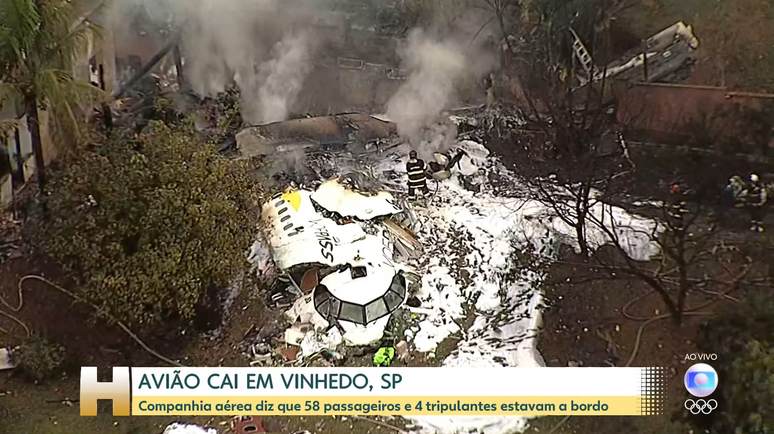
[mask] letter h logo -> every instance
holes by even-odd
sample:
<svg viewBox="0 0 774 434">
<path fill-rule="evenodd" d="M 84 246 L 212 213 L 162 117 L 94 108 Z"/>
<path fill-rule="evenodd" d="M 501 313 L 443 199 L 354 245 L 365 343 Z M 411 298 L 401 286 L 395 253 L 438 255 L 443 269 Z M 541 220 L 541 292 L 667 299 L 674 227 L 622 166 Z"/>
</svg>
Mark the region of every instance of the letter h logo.
<svg viewBox="0 0 774 434">
<path fill-rule="evenodd" d="M 97 416 L 97 404 L 99 399 L 109 399 L 113 401 L 113 416 L 130 416 L 131 396 L 130 369 L 127 367 L 116 367 L 112 368 L 113 376 L 112 382 L 98 382 L 97 367 L 81 367 L 80 394 L 80 412 L 81 416 Z"/>
</svg>

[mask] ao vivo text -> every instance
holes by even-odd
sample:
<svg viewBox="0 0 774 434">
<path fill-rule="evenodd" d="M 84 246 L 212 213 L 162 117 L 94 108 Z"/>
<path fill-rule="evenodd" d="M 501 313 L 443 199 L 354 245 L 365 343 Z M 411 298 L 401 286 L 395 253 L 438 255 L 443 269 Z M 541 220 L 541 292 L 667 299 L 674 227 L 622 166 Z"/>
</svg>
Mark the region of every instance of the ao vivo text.
<svg viewBox="0 0 774 434">
<path fill-rule="evenodd" d="M 696 361 L 699 360 L 710 360 L 714 361 L 718 359 L 718 355 L 713 353 L 711 354 L 689 353 L 690 354 L 686 354 L 684 360 Z"/>
</svg>

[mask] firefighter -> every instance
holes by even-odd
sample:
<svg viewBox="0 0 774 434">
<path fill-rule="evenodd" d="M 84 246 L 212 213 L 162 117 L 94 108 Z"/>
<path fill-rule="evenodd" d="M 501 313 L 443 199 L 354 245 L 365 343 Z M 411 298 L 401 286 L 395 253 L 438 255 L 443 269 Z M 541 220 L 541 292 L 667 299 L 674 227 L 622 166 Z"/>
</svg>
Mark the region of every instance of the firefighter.
<svg viewBox="0 0 774 434">
<path fill-rule="evenodd" d="M 751 219 L 751 225 L 750 230 L 756 232 L 764 232 L 763 220 L 766 202 L 767 200 L 767 192 L 765 187 L 761 182 L 757 174 L 752 174 L 749 179 L 749 183 L 743 194 L 744 202 L 750 213 Z"/>
<path fill-rule="evenodd" d="M 731 210 L 740 206 L 739 199 L 741 196 L 744 189 L 744 184 L 741 177 L 737 175 L 735 175 L 730 178 L 728 183 L 723 189 L 720 202 L 714 214 L 714 220 L 709 230 L 714 230 L 716 227 L 724 225 Z"/>
<path fill-rule="evenodd" d="M 409 155 L 410 158 L 406 165 L 408 176 L 408 188 L 409 200 L 414 201 L 418 200 L 417 192 L 420 191 L 424 195 L 428 194 L 429 190 L 427 184 L 427 166 L 424 161 L 418 158 L 416 151 L 412 150 Z"/>
<path fill-rule="evenodd" d="M 683 231 L 685 228 L 684 216 L 688 213 L 687 205 L 685 200 L 686 192 L 683 191 L 679 183 L 675 182 L 670 187 L 670 196 L 667 209 L 667 215 L 670 228 L 676 231 Z"/>
</svg>

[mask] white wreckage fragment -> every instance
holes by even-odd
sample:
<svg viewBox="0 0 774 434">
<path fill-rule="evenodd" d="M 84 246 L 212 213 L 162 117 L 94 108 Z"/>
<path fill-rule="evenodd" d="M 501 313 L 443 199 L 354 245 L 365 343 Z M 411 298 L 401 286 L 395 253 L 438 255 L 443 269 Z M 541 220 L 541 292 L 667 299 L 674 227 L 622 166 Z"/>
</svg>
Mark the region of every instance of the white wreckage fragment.
<svg viewBox="0 0 774 434">
<path fill-rule="evenodd" d="M 0 371 L 15 368 L 17 365 L 10 348 L 0 348 Z"/>
<path fill-rule="evenodd" d="M 165 428 L 163 434 L 218 434 L 216 430 L 211 428 L 207 429 L 201 427 L 196 425 L 190 424 L 172 423 Z"/>
<path fill-rule="evenodd" d="M 392 220 L 388 219 L 383 222 L 385 227 L 395 238 L 398 242 L 394 245 L 405 258 L 418 258 L 423 252 L 423 246 L 415 237 L 399 224 Z"/>
<path fill-rule="evenodd" d="M 380 223 L 371 223 L 368 232 L 360 222 L 340 224 L 316 211 L 315 204 L 339 215 L 366 220 L 398 214 L 402 211 L 392 203 L 392 196 L 387 193 L 365 196 L 343 187 L 336 181 L 328 181 L 314 193 L 302 190 L 274 196 L 263 208 L 263 217 L 273 260 L 280 270 L 287 271 L 295 267 L 322 265 L 327 272 L 310 294 L 297 300 L 286 314 L 287 319 L 296 325 L 286 333 L 289 344 L 302 346 L 305 354 L 322 345 L 338 345 L 342 341 L 349 345 L 367 345 L 380 340 L 391 314 L 403 305 L 407 296 L 407 284 L 402 267 L 393 261 L 395 248 L 393 230 Z M 310 325 L 315 329 L 309 332 L 302 330 Z M 342 334 L 336 337 L 335 328 Z"/>
<path fill-rule="evenodd" d="M 367 235 L 360 225 L 353 223 L 344 225 L 340 225 L 316 212 L 312 204 L 310 192 L 302 190 L 276 196 L 263 207 L 263 217 L 267 231 L 267 240 L 271 248 L 274 262 L 281 271 L 302 264 L 320 264 L 328 266 L 342 265 L 355 256 L 362 245 L 352 246 L 355 242 L 365 240 Z"/>
<path fill-rule="evenodd" d="M 370 220 L 379 217 L 389 216 L 400 213 L 401 209 L 397 206 L 394 197 L 388 192 L 380 192 L 373 196 L 366 196 L 358 192 L 348 189 L 336 180 L 329 180 L 321 185 L 311 196 L 313 200 L 328 211 L 337 213 L 343 217 L 351 217 L 363 220 Z"/>
</svg>

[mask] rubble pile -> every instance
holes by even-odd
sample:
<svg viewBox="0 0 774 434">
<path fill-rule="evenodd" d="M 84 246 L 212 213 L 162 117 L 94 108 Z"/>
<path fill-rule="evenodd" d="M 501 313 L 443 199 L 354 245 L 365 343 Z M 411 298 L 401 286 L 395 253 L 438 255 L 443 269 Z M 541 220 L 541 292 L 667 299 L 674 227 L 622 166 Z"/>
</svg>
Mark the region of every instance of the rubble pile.
<svg viewBox="0 0 774 434">
<path fill-rule="evenodd" d="M 323 182 L 314 190 L 298 189 L 275 195 L 264 205 L 262 215 L 265 228 L 261 242 L 269 247 L 270 256 L 259 246 L 254 246 L 251 258 L 257 269 L 264 272 L 273 268 L 266 263 L 271 261 L 279 272 L 279 277 L 274 282 L 272 298 L 275 306 L 288 309 L 284 316 L 290 326 L 279 339 L 286 347 L 279 351 L 289 363 L 341 363 L 345 356 L 338 349 L 342 346 L 378 346 L 387 334 L 385 330 L 392 314 L 404 304 L 409 295 L 409 281 L 405 276 L 413 271 L 401 262 L 400 251 L 415 255 L 422 247 L 402 222 L 412 219 L 389 192 L 378 190 L 378 183 L 362 170 Z M 265 336 L 253 338 L 250 352 L 255 359 L 268 362 L 273 358 L 271 349 L 277 342 Z M 370 190 L 365 194 L 352 188 L 354 183 Z M 404 247 L 396 250 L 396 244 Z"/>
<path fill-rule="evenodd" d="M 272 253 L 260 255 L 264 248 L 253 247 L 255 269 L 272 269 L 256 257 L 272 263 L 282 277 L 275 285 L 284 296 L 286 323 L 264 349 L 278 344 L 283 362 L 301 366 L 386 365 L 421 356 L 424 364 L 452 366 L 541 366 L 543 361 L 535 348 L 535 337 L 540 324 L 542 265 L 514 264 L 514 252 L 528 249 L 543 261 L 551 259 L 560 243 L 574 243 L 574 229 L 543 204 L 531 199 L 517 178 L 474 137 L 486 135 L 486 122 L 493 120 L 491 128 L 498 129 L 498 123 L 521 122 L 519 117 L 495 112 L 451 119 L 472 126 L 449 148 L 433 156 L 445 175 L 430 181 L 432 196 L 425 206 L 412 206 L 405 201 L 406 169 L 409 144 L 398 144 L 377 151 L 347 146 L 335 152 L 347 158 L 327 160 L 343 163 L 330 168 L 335 176 L 317 181 L 314 189 L 292 189 L 275 196 L 263 209 L 267 220 L 263 244 Z M 479 430 L 484 426 L 493 434 L 522 431 L 527 419 L 517 417 L 443 418 L 415 418 L 430 432 L 448 433 Z M 604 211 L 622 223 L 621 228 L 634 257 L 647 258 L 658 250 L 637 234 L 650 232 L 653 222 L 631 216 L 614 207 Z M 456 336 L 456 347 L 448 354 L 440 342 Z M 605 243 L 604 234 L 591 231 L 588 238 L 596 245 Z M 305 152 L 311 159 L 329 151 Z M 346 175 L 356 172 L 364 177 Z"/>
</svg>

